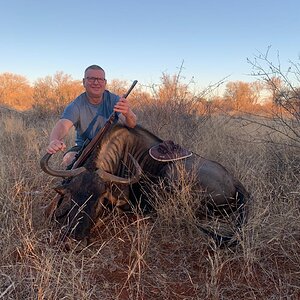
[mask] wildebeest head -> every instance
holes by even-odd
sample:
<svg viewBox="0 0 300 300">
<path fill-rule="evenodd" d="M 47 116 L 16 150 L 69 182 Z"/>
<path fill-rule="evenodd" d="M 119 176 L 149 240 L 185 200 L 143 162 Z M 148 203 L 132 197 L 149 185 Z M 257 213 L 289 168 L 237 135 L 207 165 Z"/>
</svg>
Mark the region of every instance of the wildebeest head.
<svg viewBox="0 0 300 300">
<path fill-rule="evenodd" d="M 41 168 L 48 174 L 53 176 L 65 178 L 60 185 L 54 188 L 57 193 L 61 196 L 59 200 L 58 207 L 54 215 L 58 221 L 66 225 L 66 234 L 71 234 L 77 239 L 81 239 L 87 236 L 93 222 L 100 213 L 106 202 L 116 206 L 120 205 L 120 203 L 124 204 L 124 199 L 128 198 L 129 190 L 129 185 L 135 183 L 139 180 L 142 171 L 136 160 L 129 154 L 133 163 L 135 170 L 134 174 L 130 177 L 126 178 L 114 175 L 102 169 L 90 170 L 85 167 L 81 167 L 73 170 L 56 170 L 51 168 L 48 162 L 51 156 L 50 154 L 46 154 L 41 161 Z M 116 190 L 116 185 L 120 187 Z"/>
</svg>

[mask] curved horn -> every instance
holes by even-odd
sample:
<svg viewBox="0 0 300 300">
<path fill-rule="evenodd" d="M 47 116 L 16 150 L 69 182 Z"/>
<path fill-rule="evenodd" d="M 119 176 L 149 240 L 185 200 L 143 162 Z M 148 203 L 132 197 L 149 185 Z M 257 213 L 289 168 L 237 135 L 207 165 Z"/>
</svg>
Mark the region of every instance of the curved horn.
<svg viewBox="0 0 300 300">
<path fill-rule="evenodd" d="M 142 173 L 142 170 L 139 164 L 134 157 L 130 154 L 128 154 L 133 162 L 136 169 L 136 173 L 133 177 L 127 178 L 120 177 L 107 172 L 101 169 L 99 169 L 96 171 L 99 176 L 103 181 L 107 181 L 124 184 L 131 184 L 135 183 L 139 180 Z"/>
<path fill-rule="evenodd" d="M 72 177 L 76 176 L 80 174 L 86 170 L 86 168 L 82 167 L 71 170 L 55 170 L 49 167 L 48 162 L 52 154 L 46 153 L 42 158 L 40 161 L 40 166 L 42 170 L 46 173 L 55 177 L 64 177 L 62 178 Z"/>
</svg>

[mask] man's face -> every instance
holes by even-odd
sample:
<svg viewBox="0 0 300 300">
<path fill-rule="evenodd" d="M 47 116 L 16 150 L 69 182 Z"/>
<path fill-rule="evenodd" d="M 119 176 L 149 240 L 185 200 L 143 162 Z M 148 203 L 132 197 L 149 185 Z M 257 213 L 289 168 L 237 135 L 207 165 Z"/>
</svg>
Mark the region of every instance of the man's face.
<svg viewBox="0 0 300 300">
<path fill-rule="evenodd" d="M 83 84 L 85 88 L 88 95 L 92 97 L 98 97 L 102 95 L 104 93 L 106 85 L 105 73 L 101 70 L 98 70 L 90 69 L 86 71 L 85 77 L 83 80 Z"/>
</svg>

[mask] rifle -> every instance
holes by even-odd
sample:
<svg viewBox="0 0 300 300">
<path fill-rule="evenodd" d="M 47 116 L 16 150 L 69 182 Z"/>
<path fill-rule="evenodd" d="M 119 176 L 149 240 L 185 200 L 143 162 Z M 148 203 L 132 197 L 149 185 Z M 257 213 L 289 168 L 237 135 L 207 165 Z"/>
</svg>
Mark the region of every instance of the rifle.
<svg viewBox="0 0 300 300">
<path fill-rule="evenodd" d="M 80 167 L 86 160 L 87 159 L 106 133 L 108 131 L 115 120 L 117 116 L 117 112 L 113 112 L 103 127 L 99 130 L 95 136 L 91 141 L 87 140 L 84 143 L 82 150 L 78 153 L 78 157 L 72 167 L 72 169 L 74 169 Z M 127 92 L 123 97 L 126 98 L 130 93 L 137 83 L 139 81 L 135 80 L 134 80 L 131 86 Z"/>
</svg>

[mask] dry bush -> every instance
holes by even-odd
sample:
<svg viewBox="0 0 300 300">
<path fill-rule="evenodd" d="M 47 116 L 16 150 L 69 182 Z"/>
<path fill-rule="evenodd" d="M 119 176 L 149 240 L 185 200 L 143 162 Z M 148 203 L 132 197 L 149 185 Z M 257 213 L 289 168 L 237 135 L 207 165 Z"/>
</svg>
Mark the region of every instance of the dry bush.
<svg viewBox="0 0 300 300">
<path fill-rule="evenodd" d="M 54 115 L 61 114 L 65 106 L 72 101 L 81 93 L 84 91 L 81 81 L 77 80 L 73 80 L 71 76 L 62 72 L 57 72 L 52 76 L 46 76 L 46 77 L 37 79 L 34 84 L 33 90 L 33 94 L 34 104 L 33 106 L 35 113 L 39 113 L 40 117 L 46 117 L 51 111 Z"/>
<path fill-rule="evenodd" d="M 189 110 L 189 104 L 171 102 L 164 104 L 146 106 L 138 112 L 143 124 L 163 138 L 171 139 L 188 147 L 205 157 L 219 161 L 243 182 L 252 195 L 248 222 L 243 229 L 241 243 L 234 248 L 217 248 L 212 241 L 197 228 L 193 205 L 197 205 L 189 191 L 189 180 L 184 184 L 185 188 L 177 191 L 171 195 L 163 191 L 157 194 L 159 206 L 156 216 L 145 216 L 141 214 L 121 215 L 113 212 L 103 221 L 103 225 L 95 232 L 92 243 L 83 249 L 76 247 L 67 252 L 58 237 L 59 228 L 43 218 L 43 207 L 55 196 L 52 188 L 57 181 L 42 172 L 39 167 L 39 160 L 44 153 L 50 131 L 55 121 L 54 117 L 42 118 L 32 112 L 28 114 L 18 114 L 1 110 L 0 127 L 0 187 L 1 191 L 0 208 L 1 255 L 0 264 L 0 299 L 174 299 L 298 299 L 300 295 L 300 250 L 299 197 L 300 193 L 299 162 L 293 147 L 278 147 L 273 143 L 268 143 L 268 130 L 251 126 L 228 116 L 198 116 Z M 71 138 L 67 144 L 73 144 Z"/>
<path fill-rule="evenodd" d="M 13 107 L 16 109 L 23 110 L 30 109 L 33 104 L 33 90 L 28 81 L 24 76 L 10 73 L 2 73 L 0 76 L 0 104 L 4 106 Z"/>
<path fill-rule="evenodd" d="M 270 96 L 269 97 L 272 103 L 272 106 L 269 105 L 265 107 L 266 111 L 269 107 L 269 111 L 255 116 L 257 118 L 245 118 L 246 122 L 255 124 L 268 129 L 269 133 L 269 139 L 273 139 L 272 135 L 275 135 L 276 141 L 272 140 L 272 143 L 281 144 L 299 148 L 300 146 L 300 92 L 299 88 L 300 78 L 300 66 L 299 62 L 289 61 L 287 66 L 284 68 L 278 53 L 276 63 L 274 63 L 270 57 L 272 55 L 270 46 L 265 53 L 259 52 L 252 60 L 248 59 L 249 64 L 252 66 L 252 76 L 259 78 L 259 80 L 266 88 Z M 270 123 L 270 119 L 272 119 L 271 125 Z M 279 135 L 279 143 L 277 137 Z"/>
</svg>

